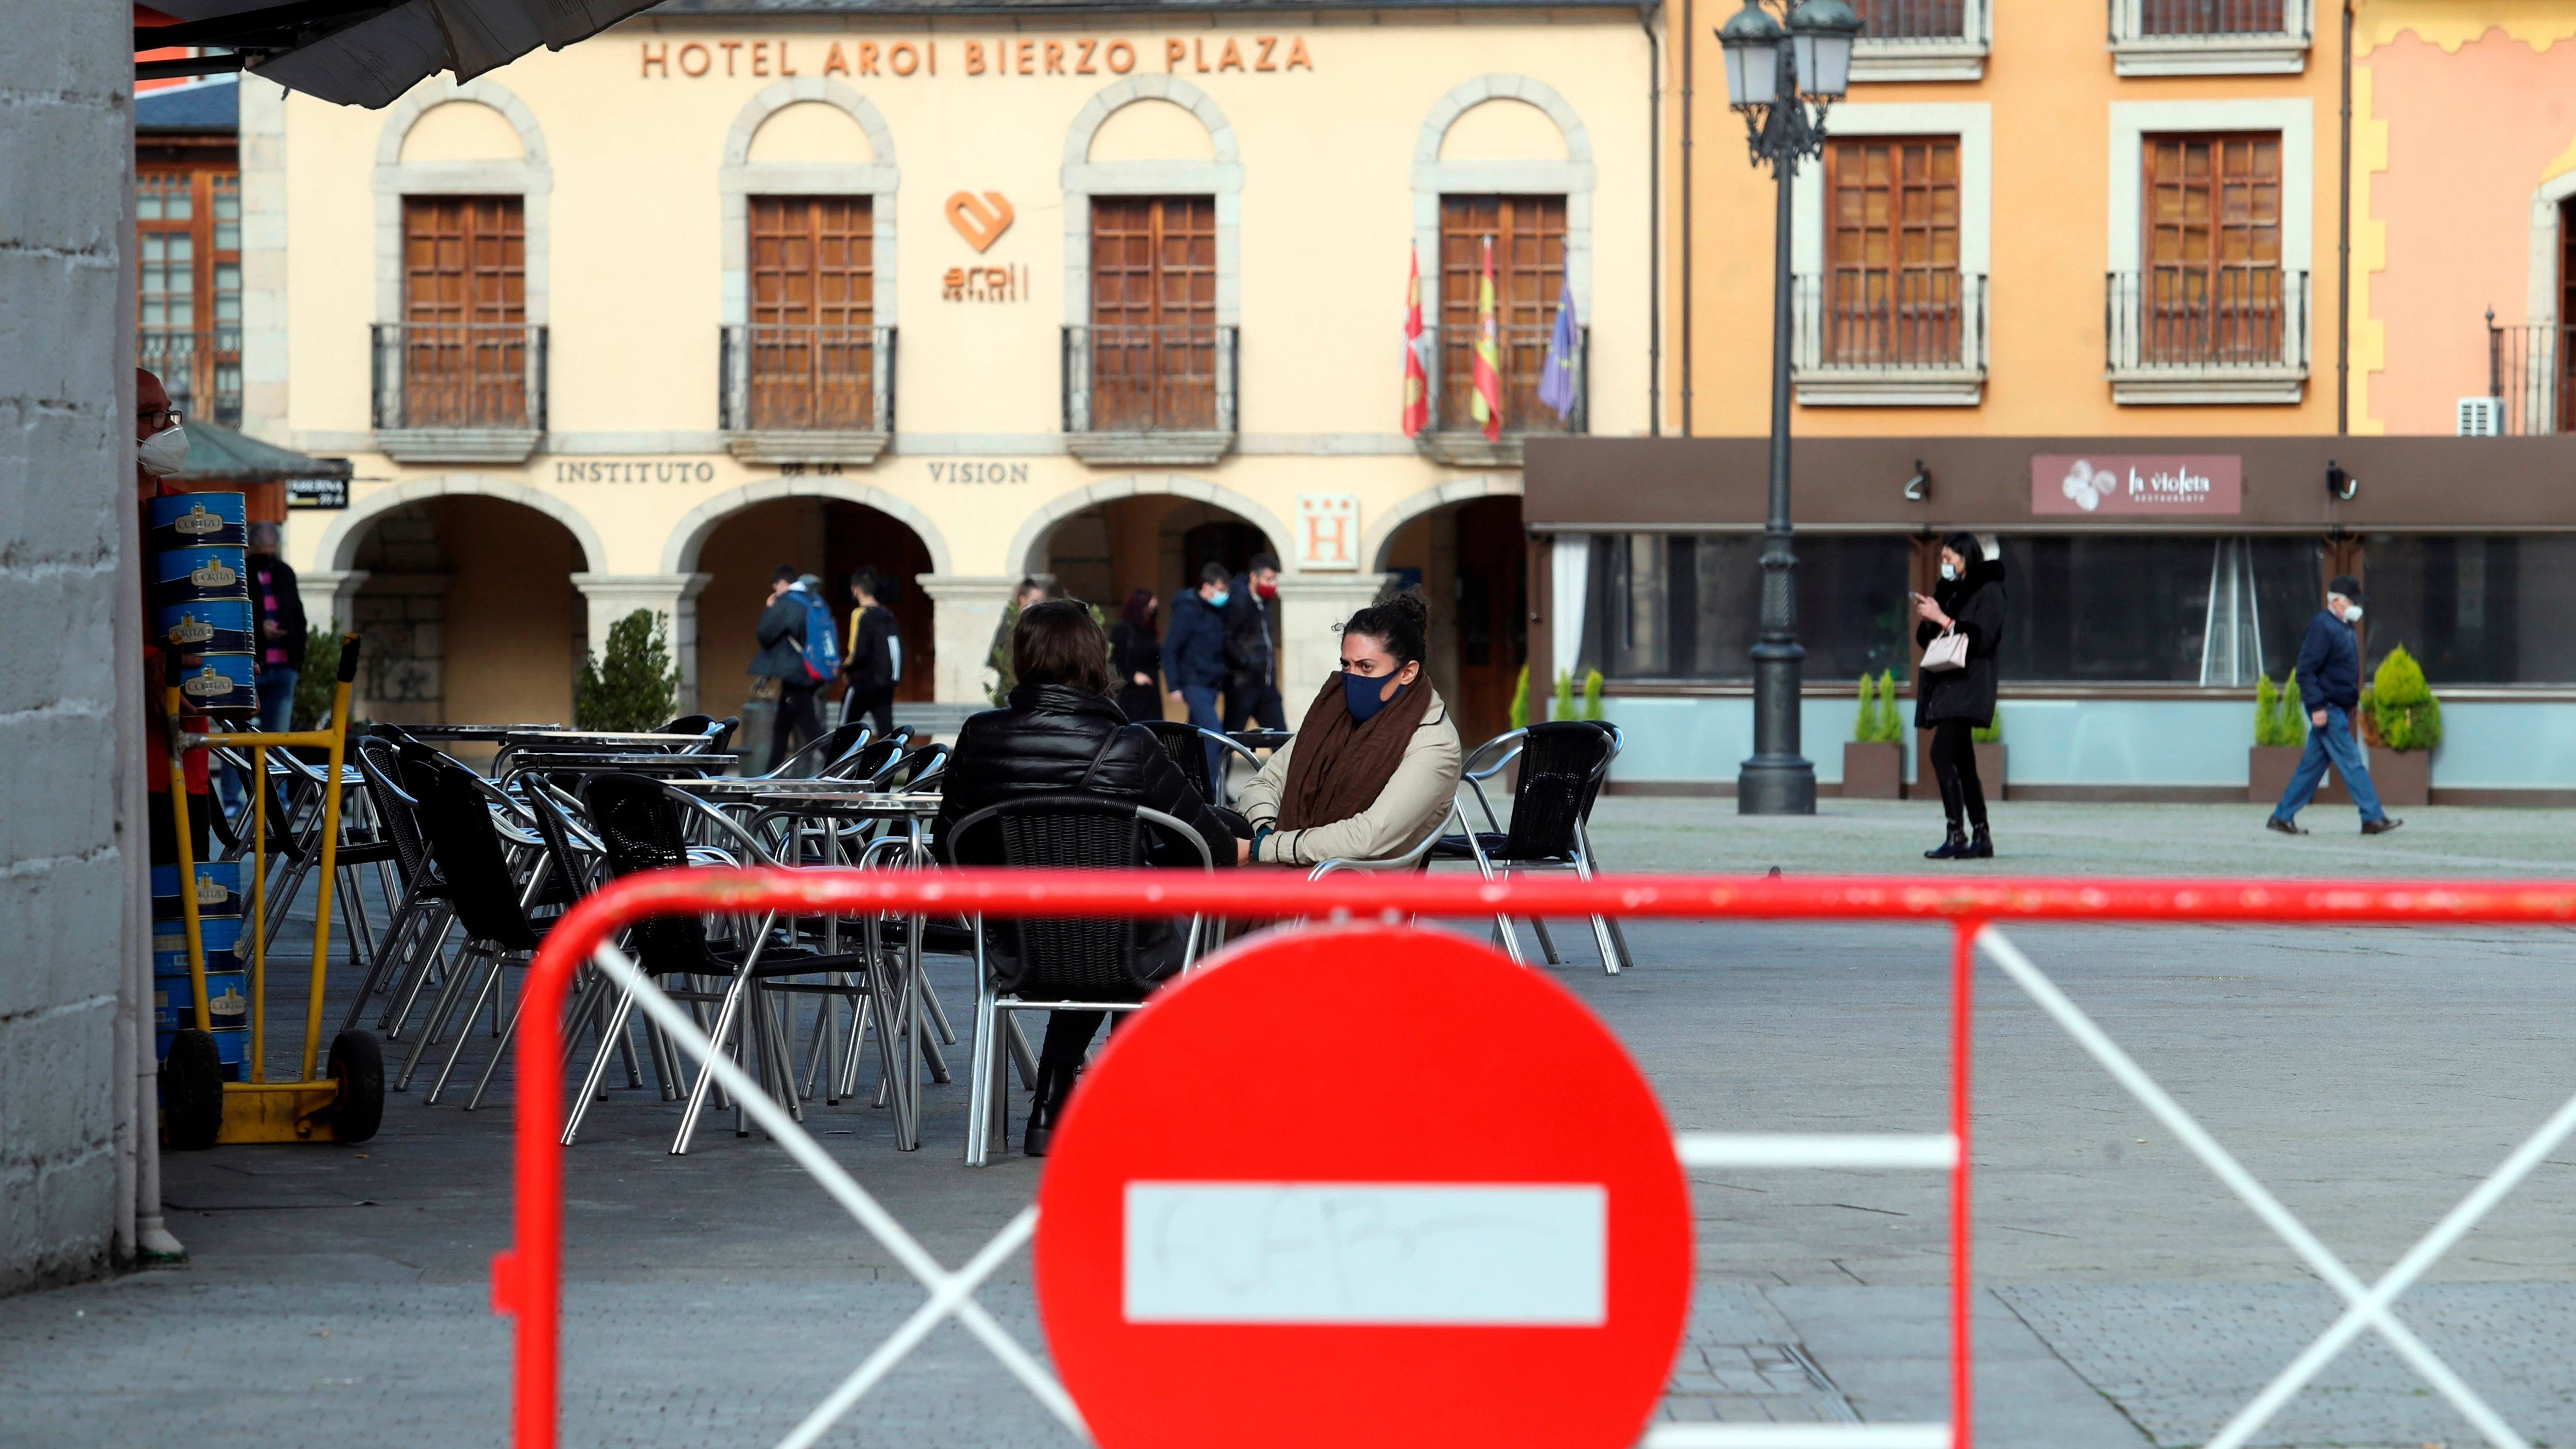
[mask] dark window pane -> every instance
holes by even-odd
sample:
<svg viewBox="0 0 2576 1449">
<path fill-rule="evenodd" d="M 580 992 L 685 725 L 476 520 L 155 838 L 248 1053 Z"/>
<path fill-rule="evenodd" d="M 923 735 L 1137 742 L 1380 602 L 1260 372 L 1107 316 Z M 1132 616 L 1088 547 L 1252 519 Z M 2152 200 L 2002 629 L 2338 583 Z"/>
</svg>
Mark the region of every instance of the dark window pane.
<svg viewBox="0 0 2576 1449">
<path fill-rule="evenodd" d="M 1584 659 L 1612 679 L 1750 680 L 1750 649 L 1758 637 L 1761 539 L 1747 534 L 1622 534 L 1595 538 Z M 1904 671 L 1910 642 L 1905 621 L 1909 547 L 1902 536 L 1802 537 L 1795 546 L 1800 638 L 1808 650 L 1804 670 L 1808 680 L 1856 678 L 1861 672 Z"/>
<path fill-rule="evenodd" d="M 2366 666 L 2372 670 L 2399 644 L 2417 658 L 2433 684 L 2576 684 L 2576 633 L 2567 622 L 2576 616 L 2576 538 L 2558 535 L 2456 536 L 2374 535 L 2366 542 Z"/>
<path fill-rule="evenodd" d="M 2307 538 L 2221 538 L 2181 536 L 2008 536 L 2003 540 L 2008 602 L 2000 668 L 2005 680 L 2040 682 L 2159 683 L 2250 686 L 2258 675 L 2286 676 L 2307 623 L 2322 598 L 2317 543 Z"/>
</svg>

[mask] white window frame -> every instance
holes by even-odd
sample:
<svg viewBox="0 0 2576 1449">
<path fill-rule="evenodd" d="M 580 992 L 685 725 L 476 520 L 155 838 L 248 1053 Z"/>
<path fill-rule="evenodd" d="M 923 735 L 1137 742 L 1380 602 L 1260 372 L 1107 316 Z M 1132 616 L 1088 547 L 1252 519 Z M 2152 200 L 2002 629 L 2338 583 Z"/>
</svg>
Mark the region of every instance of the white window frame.
<svg viewBox="0 0 2576 1449">
<path fill-rule="evenodd" d="M 1940 82 L 1981 80 L 1992 43 L 1992 0 L 1963 0 L 1962 36 L 1956 39 L 1874 38 L 1864 34 L 1855 44 L 1850 79 L 1859 82 Z"/>
<path fill-rule="evenodd" d="M 1826 119 L 1829 146 L 1833 140 L 1890 137 L 1957 137 L 1960 162 L 1959 272 L 1983 289 L 1990 274 L 1992 239 L 1992 106 L 1984 102 L 1849 104 L 1834 107 Z M 1793 384 L 1801 406 L 1978 406 L 1987 374 L 1982 357 L 1971 351 L 1956 370 L 1826 367 L 1815 364 L 1823 348 L 1816 317 L 1804 318 L 1793 341 Z M 1820 156 L 1801 165 L 1792 184 L 1792 271 L 1801 288 L 1818 287 L 1826 273 L 1825 164 Z"/>
<path fill-rule="evenodd" d="M 2111 103 L 2107 273 L 2132 277 L 2143 273 L 2143 145 L 2147 134 L 2277 131 L 2282 145 L 2282 272 L 2312 277 L 2315 215 L 2314 101 L 2304 97 L 2266 99 Z M 2123 405 L 2298 404 L 2311 368 L 2305 361 L 2275 369 L 2213 368 L 2206 372 L 2159 366 L 2150 377 L 2115 358 L 2109 370 L 2115 402 Z M 2302 360 L 2312 356 L 2315 312 L 2312 295 L 2298 317 L 2304 332 L 2289 340 Z"/>
<path fill-rule="evenodd" d="M 2296 74 L 2304 71 L 2314 32 L 2316 0 L 2284 0 L 2283 32 L 2200 36 L 2148 36 L 2143 32 L 2145 0 L 2109 0 L 2109 44 L 2117 76 Z"/>
</svg>

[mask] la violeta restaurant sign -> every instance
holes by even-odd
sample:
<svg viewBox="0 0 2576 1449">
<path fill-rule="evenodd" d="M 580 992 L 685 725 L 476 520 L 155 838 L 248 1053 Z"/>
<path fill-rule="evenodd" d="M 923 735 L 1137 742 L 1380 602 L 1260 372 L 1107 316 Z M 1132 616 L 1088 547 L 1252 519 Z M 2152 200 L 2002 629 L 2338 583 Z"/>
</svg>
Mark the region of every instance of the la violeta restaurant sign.
<svg viewBox="0 0 2576 1449">
<path fill-rule="evenodd" d="M 2236 515 L 2242 510 L 2242 459 L 2238 456 L 2035 455 L 2032 463 L 2031 512 L 2036 515 Z"/>
</svg>

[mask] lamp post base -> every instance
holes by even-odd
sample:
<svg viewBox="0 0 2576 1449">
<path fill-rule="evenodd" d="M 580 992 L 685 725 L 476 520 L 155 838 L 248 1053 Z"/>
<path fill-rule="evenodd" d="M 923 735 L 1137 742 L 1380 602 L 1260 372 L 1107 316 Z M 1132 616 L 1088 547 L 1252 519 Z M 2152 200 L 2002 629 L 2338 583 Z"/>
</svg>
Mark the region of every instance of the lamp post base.
<svg viewBox="0 0 2576 1449">
<path fill-rule="evenodd" d="M 1756 756 L 1743 762 L 1739 775 L 1737 796 L 1740 815 L 1814 815 L 1816 808 L 1817 788 L 1812 762 L 1798 755 Z"/>
</svg>

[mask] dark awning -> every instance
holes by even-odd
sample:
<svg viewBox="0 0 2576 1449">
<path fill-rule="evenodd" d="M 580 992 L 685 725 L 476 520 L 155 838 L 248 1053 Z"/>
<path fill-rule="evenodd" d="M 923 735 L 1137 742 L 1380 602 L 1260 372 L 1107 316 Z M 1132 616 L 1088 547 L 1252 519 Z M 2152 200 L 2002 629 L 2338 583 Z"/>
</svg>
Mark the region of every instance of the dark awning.
<svg viewBox="0 0 2576 1449">
<path fill-rule="evenodd" d="M 186 464 L 175 480 L 184 483 L 218 482 L 247 483 L 307 478 L 349 479 L 352 469 L 347 459 L 320 459 L 255 439 L 238 431 L 192 415 L 183 424 L 190 443 Z"/>
<path fill-rule="evenodd" d="M 148 63 L 137 75 L 189 74 L 236 68 L 330 102 L 380 108 L 432 74 L 451 70 L 460 82 L 508 63 L 541 46 L 560 50 L 648 7 L 653 0 L 349 0 L 156 0 L 137 8 L 136 48 L 213 47 L 235 54 Z"/>
</svg>

